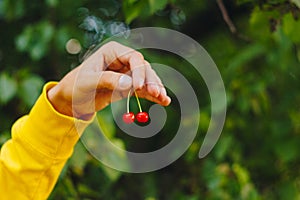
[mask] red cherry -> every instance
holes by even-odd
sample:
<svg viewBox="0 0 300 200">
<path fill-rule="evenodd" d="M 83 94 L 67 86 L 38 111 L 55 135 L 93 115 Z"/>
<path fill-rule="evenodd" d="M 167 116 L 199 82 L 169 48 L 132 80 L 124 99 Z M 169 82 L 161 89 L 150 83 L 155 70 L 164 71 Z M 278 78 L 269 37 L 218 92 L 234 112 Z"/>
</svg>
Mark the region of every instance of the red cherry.
<svg viewBox="0 0 300 200">
<path fill-rule="evenodd" d="M 124 113 L 123 116 L 123 121 L 128 124 L 130 124 L 134 122 L 135 117 L 133 112 L 127 112 L 129 113 Z"/>
<path fill-rule="evenodd" d="M 137 121 L 143 123 L 147 122 L 149 120 L 149 116 L 147 112 L 139 112 L 136 116 Z"/>
</svg>

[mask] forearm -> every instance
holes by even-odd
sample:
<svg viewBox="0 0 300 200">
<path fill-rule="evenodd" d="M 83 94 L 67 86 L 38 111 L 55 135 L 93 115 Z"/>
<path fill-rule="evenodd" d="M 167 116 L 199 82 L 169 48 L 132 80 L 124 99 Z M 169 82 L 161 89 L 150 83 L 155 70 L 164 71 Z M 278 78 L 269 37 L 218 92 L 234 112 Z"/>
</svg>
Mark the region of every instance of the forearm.
<svg viewBox="0 0 300 200">
<path fill-rule="evenodd" d="M 72 154 L 74 146 L 78 140 L 84 129 L 90 122 L 80 120 L 58 113 L 47 99 L 47 90 L 55 84 L 47 84 L 44 89 L 42 94 L 31 111 L 29 115 L 18 120 L 14 125 L 12 129 L 12 139 L 5 143 L 1 150 L 0 161 L 0 187 L 1 199 L 46 199 L 52 190 L 63 167 L 66 161 Z"/>
</svg>

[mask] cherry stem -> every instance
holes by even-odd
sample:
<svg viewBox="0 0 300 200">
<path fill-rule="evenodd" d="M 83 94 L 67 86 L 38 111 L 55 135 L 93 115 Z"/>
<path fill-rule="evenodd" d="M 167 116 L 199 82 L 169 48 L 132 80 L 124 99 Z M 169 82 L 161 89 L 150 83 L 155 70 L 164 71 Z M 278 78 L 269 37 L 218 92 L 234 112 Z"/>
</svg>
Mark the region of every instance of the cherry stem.
<svg viewBox="0 0 300 200">
<path fill-rule="evenodd" d="M 129 104 L 131 92 L 131 90 L 129 90 L 127 100 L 127 113 L 129 113 Z"/>
<path fill-rule="evenodd" d="M 134 91 L 135 95 L 138 105 L 140 112 L 142 112 L 142 110 L 140 102 L 137 94 L 136 91 Z"/>
</svg>

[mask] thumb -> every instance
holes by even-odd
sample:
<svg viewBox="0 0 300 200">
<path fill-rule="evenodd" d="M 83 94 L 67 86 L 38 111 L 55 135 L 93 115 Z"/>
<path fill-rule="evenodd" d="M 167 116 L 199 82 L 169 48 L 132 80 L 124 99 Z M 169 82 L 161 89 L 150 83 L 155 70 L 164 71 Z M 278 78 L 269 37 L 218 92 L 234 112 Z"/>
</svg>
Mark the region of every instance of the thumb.
<svg viewBox="0 0 300 200">
<path fill-rule="evenodd" d="M 104 89 L 104 88 L 112 90 L 127 90 L 131 88 L 132 86 L 132 78 L 129 76 L 125 74 L 115 72 L 111 71 L 103 71 L 101 74 L 97 87 L 97 89 Z"/>
</svg>

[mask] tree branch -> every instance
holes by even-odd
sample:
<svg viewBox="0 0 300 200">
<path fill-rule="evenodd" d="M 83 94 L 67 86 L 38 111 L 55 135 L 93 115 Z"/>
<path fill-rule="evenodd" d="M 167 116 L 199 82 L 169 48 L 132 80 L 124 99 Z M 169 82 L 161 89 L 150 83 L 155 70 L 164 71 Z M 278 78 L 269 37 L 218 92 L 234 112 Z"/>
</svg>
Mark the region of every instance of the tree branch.
<svg viewBox="0 0 300 200">
<path fill-rule="evenodd" d="M 251 39 L 244 35 L 238 33 L 237 29 L 229 16 L 226 8 L 223 2 L 223 0 L 216 0 L 219 7 L 221 11 L 223 18 L 230 30 L 232 34 L 233 34 L 237 37 L 247 42 L 251 42 Z"/>
<path fill-rule="evenodd" d="M 237 33 L 237 30 L 235 26 L 229 16 L 226 8 L 224 5 L 223 0 L 217 0 L 217 3 L 220 9 L 224 20 L 228 26 L 231 32 L 235 34 Z"/>
</svg>

